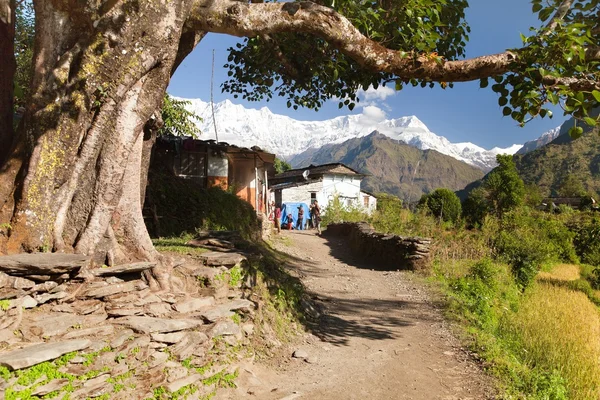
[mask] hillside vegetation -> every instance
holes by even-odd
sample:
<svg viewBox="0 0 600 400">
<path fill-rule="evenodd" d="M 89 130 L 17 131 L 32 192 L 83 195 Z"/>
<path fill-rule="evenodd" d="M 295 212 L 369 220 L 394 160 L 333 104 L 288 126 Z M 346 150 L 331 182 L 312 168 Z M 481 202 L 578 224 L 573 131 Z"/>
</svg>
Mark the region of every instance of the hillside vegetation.
<svg viewBox="0 0 600 400">
<path fill-rule="evenodd" d="M 389 138 L 379 133 L 375 132 L 365 137 L 351 139 L 343 143 L 328 145 L 311 154 L 300 155 L 292 159 L 292 163 L 298 168 L 312 164 L 316 165 L 334 162 L 341 162 L 359 171 L 369 174 L 363 181 L 361 188 L 374 193 L 385 193 L 392 194 L 406 201 L 417 201 L 422 195 L 430 192 L 439 187 L 445 187 L 452 190 L 462 189 L 469 183 L 481 178 L 484 174 L 482 170 L 432 150 L 423 151 L 398 141 Z"/>
<path fill-rule="evenodd" d="M 551 143 L 525 155 L 516 155 L 514 159 L 520 175 L 525 183 L 538 186 L 543 195 L 558 195 L 567 178 L 574 179 L 580 182 L 586 192 L 595 194 L 600 192 L 600 142 L 597 135 L 589 129 L 580 138 L 573 140 L 566 134 L 561 135 Z M 568 130 L 567 125 L 560 129 Z"/>
</svg>

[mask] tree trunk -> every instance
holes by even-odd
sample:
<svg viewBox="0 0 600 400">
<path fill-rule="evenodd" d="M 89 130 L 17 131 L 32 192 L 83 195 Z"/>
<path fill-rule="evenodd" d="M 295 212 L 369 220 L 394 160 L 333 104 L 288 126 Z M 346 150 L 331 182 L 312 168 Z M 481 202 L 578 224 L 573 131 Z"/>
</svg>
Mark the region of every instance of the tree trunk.
<svg viewBox="0 0 600 400">
<path fill-rule="evenodd" d="M 96 264 L 110 264 L 133 260 L 157 260 L 159 256 L 151 242 L 142 218 L 143 179 L 147 165 L 142 165 L 142 148 L 144 144 L 144 125 L 160 105 L 177 58 L 184 22 L 190 6 L 190 0 L 173 0 L 165 2 L 116 1 L 102 4 L 94 11 L 95 2 L 36 1 L 36 44 L 34 66 L 32 105 L 24 117 L 23 135 L 19 142 L 21 153 L 16 151 L 11 154 L 0 177 L 0 223 L 10 223 L 10 235 L 0 239 L 0 252 L 11 253 L 26 251 L 66 251 L 93 255 Z"/>
<path fill-rule="evenodd" d="M 16 8 L 15 0 L 0 0 L 0 39 L 0 79 L 0 166 L 7 156 L 12 145 L 13 133 L 13 83 L 16 67 L 14 52 L 14 47 Z"/>
</svg>

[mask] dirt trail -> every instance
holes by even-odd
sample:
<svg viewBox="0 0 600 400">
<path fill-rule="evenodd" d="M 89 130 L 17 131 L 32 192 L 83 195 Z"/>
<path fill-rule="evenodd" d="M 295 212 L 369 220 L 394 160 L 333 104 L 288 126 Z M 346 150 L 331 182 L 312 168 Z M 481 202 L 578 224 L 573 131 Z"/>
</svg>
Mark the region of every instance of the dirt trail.
<svg viewBox="0 0 600 400">
<path fill-rule="evenodd" d="M 429 299 L 423 287 L 407 272 L 373 270 L 352 258 L 345 242 L 336 238 L 324 238 L 316 236 L 313 231 L 283 232 L 283 240 L 276 240 L 277 249 L 290 255 L 292 272 L 300 277 L 315 300 L 323 306 L 324 314 L 317 326 L 310 327 L 310 333 L 291 350 L 300 349 L 308 355 L 307 361 L 291 358 L 291 352 L 281 359 L 277 368 L 257 365 L 241 369 L 239 389 L 217 397 L 224 399 L 252 398 L 259 399 L 309 399 L 313 400 L 370 399 L 453 399 L 481 399 L 492 398 L 489 381 L 450 333 L 439 309 Z"/>
</svg>

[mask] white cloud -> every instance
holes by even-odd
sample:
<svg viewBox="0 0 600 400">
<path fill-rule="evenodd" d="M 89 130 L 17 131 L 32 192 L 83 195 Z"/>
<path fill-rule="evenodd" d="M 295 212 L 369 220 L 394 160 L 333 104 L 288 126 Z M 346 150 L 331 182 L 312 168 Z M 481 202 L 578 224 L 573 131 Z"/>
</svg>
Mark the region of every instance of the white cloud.
<svg viewBox="0 0 600 400">
<path fill-rule="evenodd" d="M 366 126 L 371 126 L 375 125 L 380 122 L 384 121 L 386 118 L 386 113 L 380 107 L 370 105 L 363 107 L 362 113 L 357 121 L 359 125 Z"/>
<path fill-rule="evenodd" d="M 372 85 L 365 91 L 362 89 L 358 90 L 357 94 L 361 100 L 372 101 L 372 100 L 379 101 L 385 101 L 389 97 L 393 96 L 397 93 L 394 89 L 381 85 L 375 90 Z"/>
<path fill-rule="evenodd" d="M 371 105 L 363 108 L 363 110 L 362 114 L 365 118 L 370 119 L 376 121 L 381 121 L 385 120 L 386 116 L 386 114 L 381 108 Z"/>
</svg>

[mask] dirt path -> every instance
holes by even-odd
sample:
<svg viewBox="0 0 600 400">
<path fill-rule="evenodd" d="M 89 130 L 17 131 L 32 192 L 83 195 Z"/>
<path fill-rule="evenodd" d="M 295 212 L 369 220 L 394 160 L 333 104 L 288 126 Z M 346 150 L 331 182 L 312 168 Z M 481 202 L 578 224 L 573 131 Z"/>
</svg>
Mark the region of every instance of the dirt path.
<svg viewBox="0 0 600 400">
<path fill-rule="evenodd" d="M 340 239 L 316 237 L 313 231 L 295 232 L 283 232 L 283 240 L 276 240 L 277 248 L 291 256 L 293 272 L 301 278 L 317 302 L 321 304 L 325 312 L 318 326 L 310 327 L 311 332 L 294 349 L 305 351 L 309 359 L 305 361 L 291 357 L 291 353 L 281 359 L 278 368 L 254 365 L 240 372 L 240 388 L 219 398 L 227 398 L 339 400 L 344 399 L 490 399 L 489 382 L 450 333 L 439 309 L 431 302 L 420 284 L 415 283 L 410 273 L 372 270 L 368 265 L 359 263 L 350 256 L 346 243 Z"/>
</svg>

